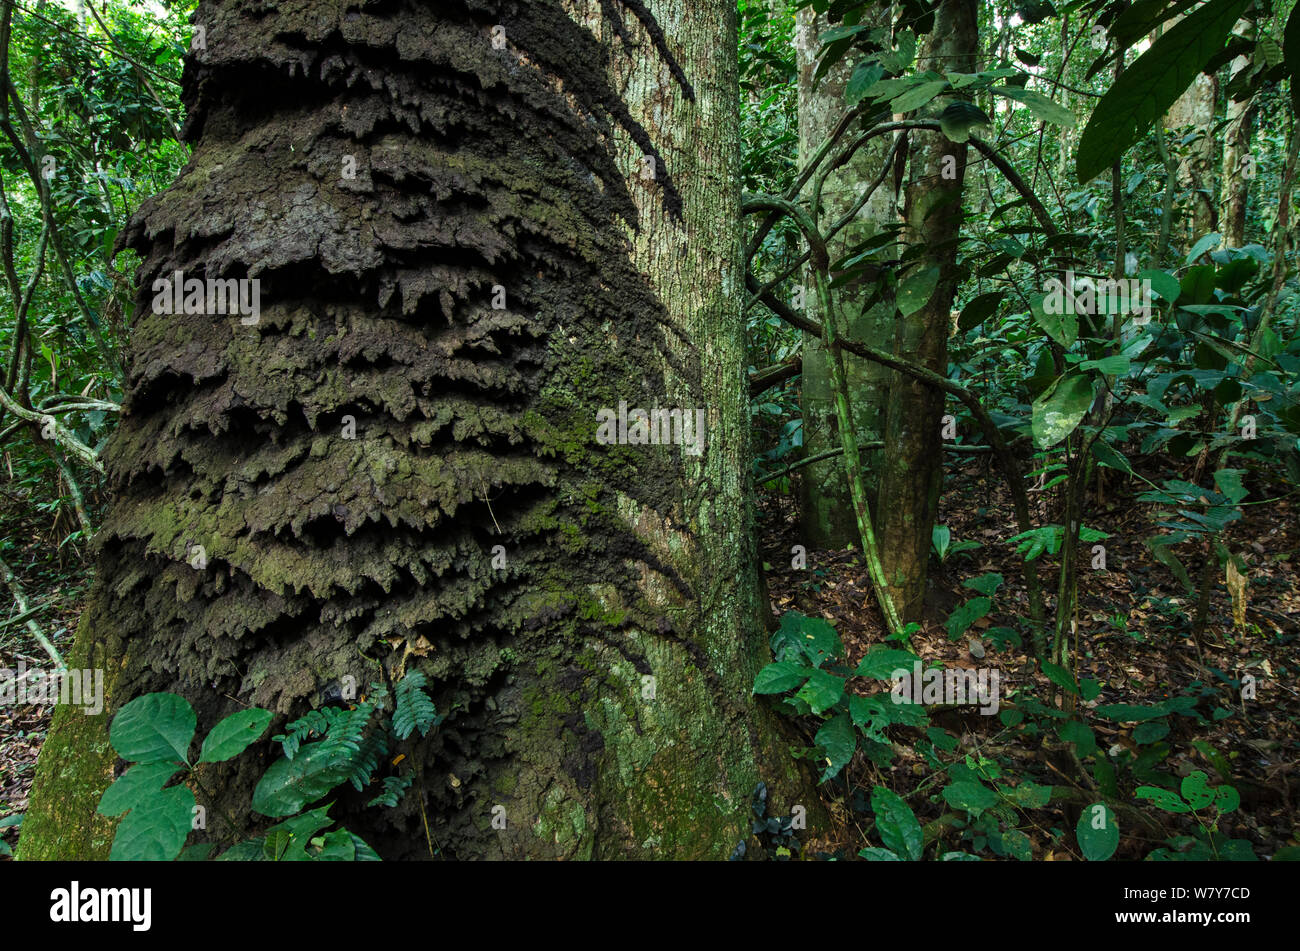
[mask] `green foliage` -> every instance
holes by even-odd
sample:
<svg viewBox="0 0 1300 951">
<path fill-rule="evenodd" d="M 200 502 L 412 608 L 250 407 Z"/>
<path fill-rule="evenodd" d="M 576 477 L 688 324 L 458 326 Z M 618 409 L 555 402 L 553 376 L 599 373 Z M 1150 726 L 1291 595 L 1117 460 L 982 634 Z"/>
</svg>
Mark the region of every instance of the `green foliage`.
<svg viewBox="0 0 1300 951">
<path fill-rule="evenodd" d="M 13 813 L 0 819 L 0 835 L 3 834 L 2 830 L 10 828 L 16 829 L 21 826 L 24 813 Z M 8 843 L 0 839 L 0 857 L 12 857 L 12 848 Z"/>
<path fill-rule="evenodd" d="M 397 685 L 394 692 L 396 704 L 393 717 L 394 732 L 399 740 L 405 740 L 417 729 L 422 737 L 427 735 L 431 728 L 442 722 L 432 702 L 424 691 L 426 684 L 425 676 L 418 671 L 412 670 Z"/>
<path fill-rule="evenodd" d="M 918 658 L 910 652 L 882 646 L 873 647 L 853 671 L 841 663 L 844 648 L 837 632 L 826 621 L 787 611 L 770 643 L 776 659 L 756 674 L 754 694 L 787 695 L 781 704 L 789 713 L 814 715 L 821 721 L 814 737 L 815 749 L 808 754 L 821 764 L 821 782 L 836 777 L 859 750 L 874 762 L 887 762 L 893 756 L 885 730 L 898 725 L 921 726 L 927 721 L 919 704 L 893 702 L 880 694 L 864 697 L 847 690 L 854 677 L 888 681 L 897 670 L 910 671 Z"/>
<path fill-rule="evenodd" d="M 1111 166 L 1162 117 L 1225 43 L 1235 23 L 1251 0 L 1211 0 L 1161 35 L 1142 56 L 1124 71 L 1097 105 L 1080 139 L 1077 157 L 1077 177 L 1082 184 L 1087 182 Z"/>
<path fill-rule="evenodd" d="M 1094 803 L 1083 810 L 1076 825 L 1076 837 L 1083 856 L 1090 861 L 1104 861 L 1113 856 L 1119 844 L 1120 835 L 1117 821 L 1113 812 L 1105 803 Z"/>
<path fill-rule="evenodd" d="M 876 818 L 876 829 L 885 845 L 884 850 L 873 847 L 866 848 L 859 852 L 859 856 L 873 860 L 900 860 L 919 861 L 922 857 L 924 842 L 923 830 L 914 813 L 904 800 L 887 787 L 875 786 L 871 794 L 871 806 Z"/>
<path fill-rule="evenodd" d="M 1134 792 L 1137 798 L 1150 801 L 1162 811 L 1177 814 L 1192 814 L 1199 827 L 1193 836 L 1173 836 L 1168 840 L 1170 848 L 1155 849 L 1147 858 L 1159 861 L 1181 860 L 1200 861 L 1208 860 L 1251 861 L 1258 859 L 1249 840 L 1229 838 L 1218 831 L 1219 817 L 1237 810 L 1241 799 L 1235 787 L 1225 784 L 1212 788 L 1204 772 L 1196 771 L 1183 778 L 1178 792 L 1157 786 L 1141 786 Z"/>
<path fill-rule="evenodd" d="M 236 845 L 219 857 L 226 860 L 343 861 L 378 859 L 371 847 L 344 827 L 321 833 L 335 821 L 327 816 L 330 805 L 302 811 L 347 782 L 360 792 L 374 780 L 394 734 L 403 741 L 418 729 L 422 737 L 441 719 L 426 692 L 427 679 L 413 670 L 395 684 L 392 723 L 386 715 L 388 692 L 381 684 L 373 684 L 373 700 L 345 707 L 327 706 L 313 710 L 286 726 L 286 733 L 275 736 L 285 755 L 269 766 L 253 790 L 252 809 L 263 816 L 284 819 L 254 839 Z M 211 843 L 185 844 L 197 814 L 195 794 L 185 785 L 169 785 L 179 776 L 203 789 L 200 764 L 224 762 L 241 755 L 264 735 L 274 715 L 260 708 L 243 709 L 221 720 L 209 732 L 194 763 L 189 760 L 197 719 L 187 700 L 171 693 L 152 693 L 134 699 L 119 709 L 110 726 L 110 742 L 117 753 L 132 764 L 103 794 L 97 811 L 107 816 L 121 816 L 110 855 L 111 860 L 200 860 L 210 856 Z M 396 807 L 414 779 L 409 773 L 382 777 L 382 792 L 368 804 Z"/>
<path fill-rule="evenodd" d="M 196 802 L 193 792 L 183 786 L 165 787 L 173 776 L 189 767 L 189 750 L 194 737 L 196 718 L 190 703 L 175 694 L 153 692 L 131 700 L 119 710 L 110 727 L 109 741 L 120 757 L 134 764 L 105 791 L 98 809 L 104 815 L 115 816 L 125 814 L 119 822 L 110 854 L 110 860 L 168 861 L 176 858 L 183 848 L 195 814 Z"/>
<path fill-rule="evenodd" d="M 943 525 L 935 525 L 932 529 L 932 547 L 941 564 L 946 562 L 949 557 L 965 552 L 977 550 L 983 546 L 979 543 L 971 540 L 953 542 L 950 527 Z"/>
</svg>

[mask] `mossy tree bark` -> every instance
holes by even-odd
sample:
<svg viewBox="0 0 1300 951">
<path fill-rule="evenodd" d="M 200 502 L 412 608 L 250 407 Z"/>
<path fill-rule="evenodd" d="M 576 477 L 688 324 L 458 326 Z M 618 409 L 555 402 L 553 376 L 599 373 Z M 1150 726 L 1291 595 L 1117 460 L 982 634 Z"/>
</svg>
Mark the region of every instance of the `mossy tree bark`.
<svg viewBox="0 0 1300 951">
<path fill-rule="evenodd" d="M 1234 99 L 1230 93 L 1226 98 L 1224 135 L 1219 198 L 1219 228 L 1225 248 L 1241 248 L 1244 244 L 1250 181 L 1256 173 L 1255 160 L 1250 148 L 1257 109 L 1256 97 L 1251 96 L 1244 100 Z M 1229 87 L 1253 65 L 1251 57 L 1243 55 L 1234 58 L 1229 68 Z M 1253 20 L 1243 19 L 1236 24 L 1233 32 L 1253 39 L 1256 34 L 1256 26 Z"/>
<path fill-rule="evenodd" d="M 878 523 L 882 558 L 892 598 L 904 622 L 919 620 L 922 611 L 932 533 L 943 478 L 941 436 L 945 402 L 943 393 L 909 376 L 895 372 L 886 411 L 885 432 L 886 454 L 879 483 Z M 963 215 L 962 195 L 967 163 L 967 145 L 952 142 L 939 132 L 913 132 L 910 145 L 909 174 L 904 207 L 906 245 L 926 249 L 910 274 L 937 267 L 939 280 L 927 304 L 912 314 L 898 319 L 893 352 L 946 377 L 950 314 L 958 283 L 957 262 L 959 233 Z M 977 4 L 972 0 L 943 0 L 936 6 L 934 27 L 918 66 L 939 72 L 974 72 L 978 49 Z"/>
<path fill-rule="evenodd" d="M 182 692 L 198 711 L 200 732 L 247 703 L 296 717 L 350 676 L 362 684 L 415 667 L 427 674 L 444 721 L 411 755 L 418 781 L 398 809 L 361 809 L 370 794 L 343 796 L 333 811 L 388 858 L 443 857 L 726 857 L 747 834 L 750 794 L 761 777 L 775 787 L 774 809 L 786 809 L 807 790 L 749 687 L 767 651 L 758 613 L 749 506 L 738 221 L 734 8 L 724 1 L 599 2 L 601 42 L 582 21 L 592 11 L 550 0 L 202 2 L 197 14 L 207 45 L 187 66 L 185 92 L 194 156 L 175 186 L 140 209 L 127 240 L 143 254 L 124 417 L 106 455 L 115 498 L 100 538 L 99 571 L 70 664 L 106 668 L 108 711 L 99 718 L 61 707 L 41 758 L 19 852 L 23 858 L 104 858 L 113 830 L 93 809 L 118 765 L 106 741 L 109 716 L 128 699 L 156 689 Z M 598 409 L 628 407 L 707 409 L 706 448 L 697 458 L 678 445 L 601 445 L 596 438 Z M 188 277 L 258 278 L 261 317 L 154 314 L 149 287 L 179 269 Z M 209 807 L 257 827 L 250 791 L 277 751 L 263 743 L 233 763 L 204 767 Z M 492 828 L 494 806 L 504 806 L 506 829 Z"/>
<path fill-rule="evenodd" d="M 845 88 L 857 62 L 847 56 L 815 84 L 813 80 L 824 33 L 831 28 L 826 16 L 807 7 L 797 12 L 796 47 L 798 74 L 799 145 L 800 166 L 807 163 L 830 136 L 846 111 Z M 859 535 L 841 461 L 833 458 L 806 466 L 801 472 L 801 522 L 803 537 L 812 546 L 836 548 L 858 543 Z M 833 389 L 821 338 L 804 334 L 801 384 L 805 452 L 810 456 L 840 445 Z M 832 175 L 822 191 L 822 208 L 814 210 L 818 224 L 824 231 L 850 211 L 881 172 L 893 140 L 884 135 L 867 143 L 848 163 Z M 890 300 L 866 306 L 874 288 L 866 278 L 836 288 L 836 301 L 844 333 L 850 338 L 888 349 L 893 331 L 893 306 Z M 888 392 L 890 371 L 868 361 L 853 360 L 845 365 L 856 435 L 861 442 L 879 440 L 883 434 L 883 412 Z M 898 220 L 894 189 L 886 183 L 876 190 L 851 223 L 828 243 L 832 261 Z M 863 451 L 868 501 L 874 506 L 880 450 Z M 806 280 L 805 312 L 814 319 L 824 321 L 810 275 Z"/>
<path fill-rule="evenodd" d="M 1201 73 L 1171 107 L 1165 118 L 1165 128 L 1180 133 L 1172 140 L 1178 143 L 1179 184 L 1187 192 L 1185 211 L 1187 226 L 1183 247 L 1187 249 L 1202 237 L 1218 229 L 1218 191 L 1215 176 L 1219 148 L 1214 128 L 1218 89 L 1217 77 Z M 1180 15 L 1167 22 L 1165 29 L 1170 29 L 1184 18 Z"/>
</svg>

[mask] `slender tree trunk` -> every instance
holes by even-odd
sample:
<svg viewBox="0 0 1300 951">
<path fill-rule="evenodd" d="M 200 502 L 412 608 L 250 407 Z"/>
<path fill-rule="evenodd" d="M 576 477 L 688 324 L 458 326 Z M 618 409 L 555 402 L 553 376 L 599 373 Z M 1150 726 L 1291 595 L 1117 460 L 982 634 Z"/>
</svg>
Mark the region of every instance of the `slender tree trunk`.
<svg viewBox="0 0 1300 951">
<path fill-rule="evenodd" d="M 1244 100 L 1237 100 L 1229 96 L 1227 100 L 1219 200 L 1219 224 L 1225 246 L 1238 249 L 1245 244 L 1245 228 L 1250 182 L 1255 173 L 1255 159 L 1250 149 L 1256 106 L 1254 96 Z M 1233 60 L 1228 74 L 1233 78 L 1251 66 L 1251 57 L 1239 56 Z M 1244 20 L 1238 22 L 1235 32 L 1248 36 L 1254 36 L 1254 21 Z"/>
<path fill-rule="evenodd" d="M 823 33 L 830 29 L 826 18 L 805 7 L 797 12 L 796 49 L 798 71 L 799 153 L 801 166 L 807 163 L 832 133 L 846 111 L 845 88 L 856 62 L 847 56 L 814 86 L 813 80 Z M 802 474 L 801 514 L 803 537 L 812 546 L 839 548 L 859 542 L 855 517 L 840 459 L 809 465 Z M 821 338 L 805 334 L 803 343 L 802 398 L 805 450 L 810 456 L 839 444 L 834 395 Z M 832 175 L 822 193 L 822 207 L 814 211 L 819 226 L 826 230 L 851 210 L 862 193 L 879 176 L 893 140 L 883 135 L 862 148 L 849 163 Z M 851 396 L 856 436 L 863 442 L 881 439 L 883 432 L 883 411 L 888 393 L 890 371 L 867 361 L 848 361 L 845 370 Z M 893 307 L 889 301 L 866 307 L 872 288 L 866 280 L 836 288 L 836 300 L 844 335 L 877 346 L 887 346 L 893 330 Z M 884 183 L 849 225 L 828 246 L 832 261 L 898 220 L 893 188 Z M 880 451 L 863 452 L 864 482 L 873 506 Z M 823 320 L 810 277 L 806 282 L 805 312 L 816 320 Z"/>
<path fill-rule="evenodd" d="M 886 457 L 880 481 L 878 515 L 883 560 L 893 599 L 905 622 L 919 619 L 922 610 L 931 538 L 943 476 L 941 442 L 944 395 L 908 376 L 894 374 L 886 416 Z M 909 246 L 927 249 L 910 274 L 933 267 L 939 269 L 938 283 L 926 306 L 897 322 L 894 352 L 945 376 L 951 309 L 958 283 L 956 271 L 957 247 L 963 211 L 962 195 L 967 161 L 967 145 L 954 143 L 940 133 L 914 133 L 909 155 L 910 177 L 905 200 L 905 240 Z M 977 7 L 974 0 L 942 0 L 937 7 L 934 32 L 930 34 L 920 68 L 940 72 L 974 72 L 978 48 Z"/>
<path fill-rule="evenodd" d="M 1165 128 L 1178 131 L 1186 142 L 1176 147 L 1179 158 L 1179 183 L 1189 194 L 1186 218 L 1189 226 L 1184 247 L 1189 247 L 1203 236 L 1218 229 L 1218 192 L 1214 180 L 1217 152 L 1217 144 L 1213 129 L 1218 89 L 1216 77 L 1200 73 L 1190 86 L 1171 107 L 1165 119 Z M 1172 19 L 1166 26 L 1167 30 L 1182 20 L 1182 16 Z"/>
<path fill-rule="evenodd" d="M 109 710 L 96 718 L 62 706 L 43 750 L 20 849 L 24 858 L 104 857 L 113 828 L 93 810 L 114 769 L 108 718 L 124 701 L 154 689 L 182 692 L 199 712 L 200 732 L 246 703 L 300 716 L 349 675 L 361 684 L 414 667 L 426 673 L 444 721 L 413 753 L 418 784 L 397 809 L 363 809 L 346 795 L 334 810 L 387 857 L 526 857 L 726 857 L 748 834 L 750 796 L 760 777 L 775 786 L 774 809 L 788 809 L 800 778 L 749 691 L 764 654 L 750 532 L 738 221 L 734 9 L 723 0 L 602 3 L 604 45 L 556 0 L 322 4 L 200 3 L 207 47 L 185 72 L 194 157 L 172 189 L 141 207 L 128 239 L 143 255 L 126 408 L 107 455 L 115 498 L 101 533 L 99 571 L 70 664 L 105 668 Z M 182 269 L 186 276 L 260 279 L 260 316 L 254 325 L 228 314 L 160 315 L 151 308 L 153 282 Z M 602 444 L 597 413 L 627 407 L 705 410 L 702 444 Z M 255 826 L 250 789 L 276 753 L 265 746 L 203 776 L 217 810 Z M 503 806 L 506 829 L 492 828 L 495 806 Z"/>
</svg>

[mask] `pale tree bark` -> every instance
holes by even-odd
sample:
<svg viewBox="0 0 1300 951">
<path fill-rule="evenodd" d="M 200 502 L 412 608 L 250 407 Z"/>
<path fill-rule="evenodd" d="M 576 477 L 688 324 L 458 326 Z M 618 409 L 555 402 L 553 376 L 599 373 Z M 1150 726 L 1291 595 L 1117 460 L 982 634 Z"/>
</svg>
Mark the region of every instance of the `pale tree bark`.
<svg viewBox="0 0 1300 951">
<path fill-rule="evenodd" d="M 933 527 L 943 478 L 941 437 L 945 394 L 899 372 L 893 377 L 886 414 L 885 440 L 887 451 L 879 484 L 878 524 L 885 571 L 892 598 L 905 622 L 921 618 Z M 906 244 L 927 250 L 911 273 L 934 267 L 939 269 L 938 283 L 928 303 L 909 317 L 898 319 L 894 345 L 895 353 L 946 377 L 948 337 L 951 331 L 951 308 L 957 289 L 957 245 L 963 213 L 962 195 L 967 163 L 967 145 L 954 143 L 938 132 L 915 132 L 910 145 L 909 174 L 904 210 Z M 941 0 L 936 10 L 934 31 L 928 36 L 919 67 L 940 72 L 975 72 L 978 47 L 977 4 L 972 0 Z"/>
<path fill-rule="evenodd" d="M 1183 248 L 1189 247 L 1202 236 L 1218 228 L 1218 190 L 1215 183 L 1217 145 L 1213 130 L 1218 89 L 1216 77 L 1201 73 L 1168 111 L 1163 123 L 1168 131 L 1179 133 L 1172 141 L 1186 140 L 1184 144 L 1178 144 L 1179 184 L 1188 194 L 1184 215 L 1187 226 Z M 1170 29 L 1181 20 L 1181 15 L 1168 22 L 1165 28 Z"/>
<path fill-rule="evenodd" d="M 1226 102 L 1223 151 L 1219 195 L 1219 228 L 1225 247 L 1240 248 L 1245 242 L 1245 230 L 1250 181 L 1255 175 L 1255 159 L 1250 149 L 1256 107 L 1255 96 L 1240 101 L 1229 96 Z M 1229 78 L 1234 78 L 1252 66 L 1251 57 L 1243 55 L 1234 58 L 1229 69 Z M 1255 35 L 1255 23 L 1250 20 L 1240 20 L 1233 31 L 1248 38 Z"/>
<path fill-rule="evenodd" d="M 115 497 L 100 536 L 99 572 L 69 664 L 106 669 L 108 711 L 99 718 L 61 707 L 43 751 L 20 846 L 23 858 L 102 858 L 113 830 L 93 809 L 115 768 L 106 725 L 121 703 L 150 690 L 182 692 L 198 711 L 200 732 L 247 703 L 300 716 L 347 675 L 361 682 L 420 668 L 445 719 L 412 753 L 418 784 L 396 809 L 361 809 L 369 794 L 342 797 L 333 813 L 387 857 L 475 858 L 726 857 L 748 834 L 750 797 L 760 778 L 775 788 L 774 810 L 786 810 L 805 788 L 769 718 L 751 702 L 752 677 L 765 657 L 750 530 L 740 294 L 734 10 L 724 0 L 601 3 L 603 44 L 555 0 L 440 2 L 201 2 L 207 49 L 187 68 L 185 92 L 194 157 L 172 189 L 142 207 L 128 238 L 143 256 L 126 405 L 106 458 Z M 255 326 L 229 315 L 160 316 L 150 308 L 152 281 L 175 272 L 260 279 L 262 310 Z M 700 457 L 680 445 L 603 445 L 596 439 L 598 410 L 628 407 L 706 409 L 708 422 Z M 277 751 L 266 748 L 203 770 L 209 808 L 258 829 L 249 792 Z M 499 805 L 507 828 L 491 827 Z"/>
<path fill-rule="evenodd" d="M 795 41 L 798 73 L 799 157 L 802 168 L 828 139 L 846 111 L 845 88 L 857 61 L 849 55 L 813 85 L 822 35 L 831 27 L 826 18 L 805 7 L 797 12 Z M 801 474 L 801 521 L 803 537 L 811 546 L 840 548 L 858 542 L 858 530 L 841 462 L 834 458 L 805 467 Z M 839 445 L 834 397 L 822 339 L 804 334 L 801 385 L 805 453 L 811 456 Z M 824 231 L 848 213 L 881 171 L 893 144 L 890 136 L 875 138 L 827 180 L 815 219 Z M 893 334 L 893 309 L 890 300 L 867 306 L 871 283 L 865 279 L 836 288 L 836 302 L 844 335 L 886 349 Z M 883 434 L 883 412 L 889 385 L 890 371 L 868 361 L 849 361 L 845 368 L 856 433 L 861 442 L 879 441 Z M 888 182 L 876 190 L 851 223 L 827 246 L 832 260 L 898 221 L 895 191 Z M 868 499 L 874 505 L 881 450 L 863 452 Z M 823 321 L 810 278 L 805 281 L 804 313 Z M 879 252 L 888 257 L 888 247 Z M 879 20 L 887 22 L 887 12 Z"/>
</svg>

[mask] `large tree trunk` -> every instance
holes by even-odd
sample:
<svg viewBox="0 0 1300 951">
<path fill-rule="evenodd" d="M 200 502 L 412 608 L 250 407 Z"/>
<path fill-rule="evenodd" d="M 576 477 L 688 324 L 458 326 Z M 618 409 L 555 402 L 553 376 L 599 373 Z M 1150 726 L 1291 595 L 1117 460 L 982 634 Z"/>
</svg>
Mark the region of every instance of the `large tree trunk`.
<svg viewBox="0 0 1300 951">
<path fill-rule="evenodd" d="M 880 480 L 879 533 L 885 573 L 893 601 L 904 621 L 918 620 L 922 611 L 931 538 L 943 476 L 941 440 L 944 394 L 904 374 L 894 374 L 886 416 L 886 456 Z M 946 376 L 951 307 L 957 290 L 956 260 L 963 209 L 962 197 L 968 149 L 936 132 L 915 132 L 910 146 L 909 175 L 904 211 L 906 244 L 927 249 L 910 274 L 935 266 L 940 271 L 937 285 L 926 306 L 897 322 L 894 352 Z M 976 68 L 978 32 L 975 0 L 941 0 L 919 69 L 972 73 Z"/>
<path fill-rule="evenodd" d="M 796 49 L 798 72 L 799 156 L 802 168 L 826 141 L 846 111 L 845 88 L 856 64 L 852 57 L 845 57 L 814 86 L 813 82 L 822 35 L 830 28 L 826 17 L 806 8 L 797 12 Z M 834 458 L 805 467 L 801 473 L 801 518 L 803 537 L 810 545 L 837 548 L 861 543 L 841 460 Z M 840 445 L 828 365 L 821 337 L 804 334 L 801 385 L 805 452 L 812 455 Z M 827 181 L 817 219 L 824 231 L 847 214 L 881 171 L 892 142 L 883 135 L 871 141 Z M 861 442 L 882 438 L 884 409 L 891 371 L 867 360 L 850 360 L 845 366 L 857 436 Z M 893 306 L 889 301 L 866 307 L 871 288 L 867 282 L 854 282 L 837 289 L 836 298 L 843 333 L 850 338 L 887 348 L 893 332 Z M 879 187 L 854 220 L 828 247 L 833 260 L 898 220 L 892 182 Z M 880 451 L 863 451 L 865 483 L 873 505 Z M 809 316 L 823 320 L 809 279 L 804 310 Z"/>
<path fill-rule="evenodd" d="M 627 39 L 603 47 L 557 0 L 333 3 L 234 1 L 199 5 L 207 46 L 185 75 L 194 158 L 174 187 L 140 209 L 128 239 L 143 255 L 126 410 L 106 458 L 116 498 L 101 534 L 99 571 L 70 663 L 106 669 L 110 712 L 98 718 L 61 707 L 42 754 L 20 848 L 24 858 L 103 858 L 113 830 L 93 809 L 115 766 L 106 738 L 110 713 L 141 692 L 173 689 L 194 703 L 202 731 L 245 703 L 299 716 L 346 676 L 376 680 L 374 663 L 423 670 L 445 720 L 414 752 L 418 785 L 397 809 L 357 810 L 348 796 L 334 810 L 385 856 L 510 857 L 726 857 L 747 834 L 750 795 L 760 778 L 777 782 L 777 808 L 788 807 L 799 777 L 749 690 L 766 650 L 758 615 L 748 496 L 738 220 L 734 10 L 725 0 L 662 0 L 635 15 L 602 1 Z M 150 311 L 152 281 L 175 272 L 261 279 L 261 319 L 248 327 L 236 316 L 161 316 Z M 627 406 L 707 408 L 706 446 L 598 444 L 597 410 Z M 275 754 L 265 748 L 208 772 L 209 811 L 249 818 L 250 789 Z M 496 805 L 505 807 L 506 829 L 491 828 Z M 194 545 L 204 546 L 206 567 L 192 568 Z"/>
</svg>

